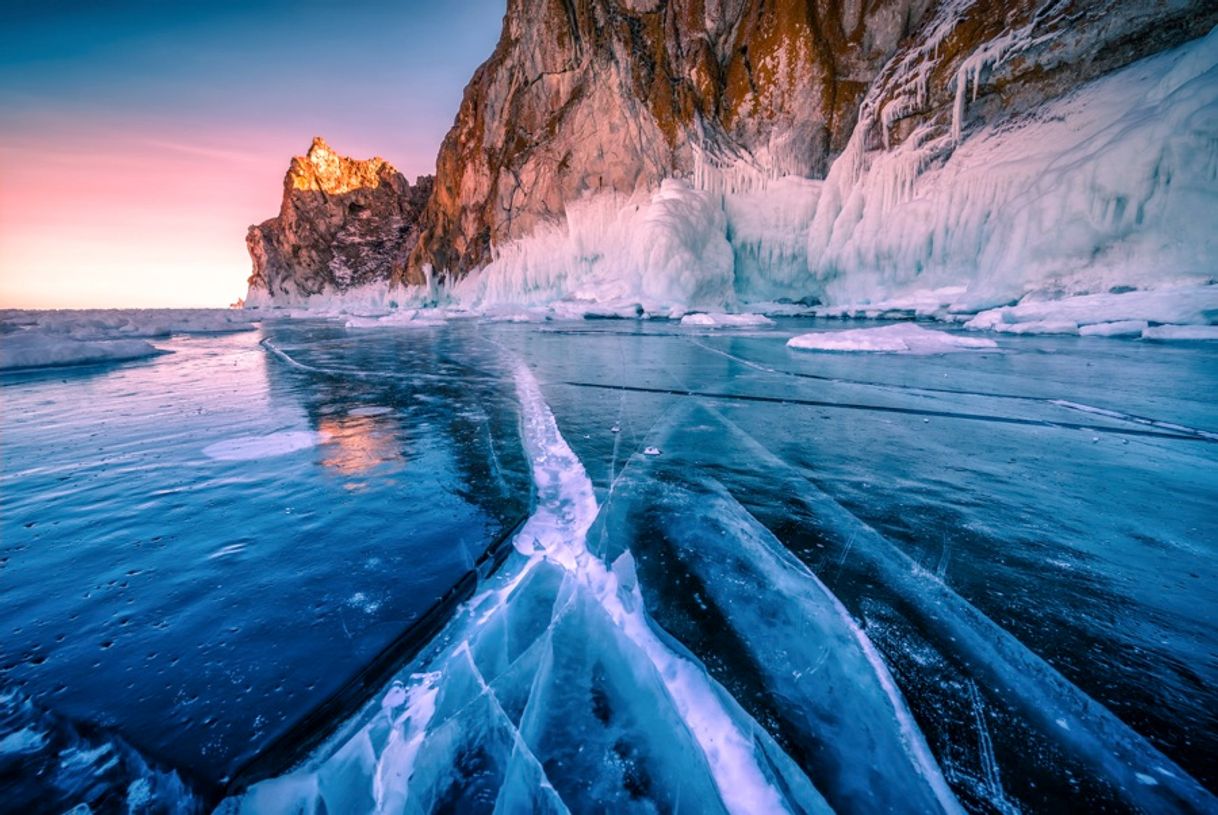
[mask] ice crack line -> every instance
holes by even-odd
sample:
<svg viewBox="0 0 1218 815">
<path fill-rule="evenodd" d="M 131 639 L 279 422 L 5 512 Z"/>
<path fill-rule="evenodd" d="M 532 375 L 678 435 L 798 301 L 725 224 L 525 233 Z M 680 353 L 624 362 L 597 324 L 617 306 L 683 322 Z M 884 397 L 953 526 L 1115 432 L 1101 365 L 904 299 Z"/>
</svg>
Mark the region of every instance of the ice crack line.
<svg viewBox="0 0 1218 815">
<path fill-rule="evenodd" d="M 773 396 L 699 391 L 680 388 L 659 388 L 618 384 L 568 381 L 561 383 L 573 387 L 671 395 L 716 400 L 737 401 L 804 406 L 978 421 L 1000 424 L 1053 428 L 1137 437 L 1144 437 L 1183 441 L 1218 443 L 1218 439 L 1207 436 L 1164 431 L 1066 422 L 1048 419 L 1035 419 L 997 415 L 968 413 L 934 409 Z"/>
<path fill-rule="evenodd" d="M 706 672 L 699 666 L 672 651 L 659 638 L 645 614 L 642 596 L 634 580 L 628 554 L 609 568 L 586 548 L 587 533 L 599 511 L 591 483 L 581 462 L 566 443 L 531 371 L 522 362 L 515 365 L 516 388 L 522 412 L 525 445 L 537 488 L 537 509 L 516 539 L 517 550 L 530 557 L 548 559 L 563 567 L 588 590 L 623 634 L 654 666 L 675 708 L 702 751 L 723 803 L 731 813 L 788 811 L 782 795 L 774 788 L 757 762 L 753 739 L 737 727 Z"/>
<path fill-rule="evenodd" d="M 1046 404 L 1074 411 L 1156 428 L 1169 432 L 1163 435 L 1171 437 L 1186 435 L 1209 441 L 1218 441 L 1218 433 L 1212 432 L 1139 415 L 1106 409 L 1062 399 L 1037 396 L 925 386 L 905 386 L 873 381 L 838 377 L 779 369 L 756 362 L 690 338 L 685 338 L 692 344 L 702 349 L 764 373 L 841 384 L 859 385 L 899 392 L 914 392 L 960 396 L 970 396 Z M 1064 423 L 1056 423 L 1066 427 L 1088 429 L 1103 429 L 1084 425 Z M 1129 435 L 1148 435 L 1132 433 Z"/>
</svg>

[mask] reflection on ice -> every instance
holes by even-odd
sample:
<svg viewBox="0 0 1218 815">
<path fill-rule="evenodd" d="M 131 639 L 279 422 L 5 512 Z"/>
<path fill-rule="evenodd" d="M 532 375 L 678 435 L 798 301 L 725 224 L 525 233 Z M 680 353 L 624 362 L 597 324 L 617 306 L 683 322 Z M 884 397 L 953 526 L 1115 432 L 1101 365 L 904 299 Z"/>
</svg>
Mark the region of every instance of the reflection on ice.
<svg viewBox="0 0 1218 815">
<path fill-rule="evenodd" d="M 322 461 L 323 465 L 341 475 L 360 475 L 382 466 L 400 467 L 404 461 L 399 440 L 395 438 L 391 431 L 380 426 L 378 419 L 383 413 L 360 413 L 357 408 L 344 417 L 324 416 L 318 420 L 318 430 L 327 440 Z"/>
</svg>

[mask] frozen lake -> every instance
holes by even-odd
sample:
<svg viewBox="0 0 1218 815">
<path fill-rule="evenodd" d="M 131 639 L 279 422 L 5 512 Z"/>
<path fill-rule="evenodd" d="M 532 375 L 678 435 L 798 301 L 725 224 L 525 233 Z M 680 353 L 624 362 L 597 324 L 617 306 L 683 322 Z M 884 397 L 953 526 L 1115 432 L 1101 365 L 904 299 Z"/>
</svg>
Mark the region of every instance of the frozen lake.
<svg viewBox="0 0 1218 815">
<path fill-rule="evenodd" d="M 255 333 L 170 340 L 172 354 L 105 366 L 4 374 L 0 487 L 0 774 L 21 802 L 122 809 L 137 793 L 158 807 L 208 808 L 229 794 L 228 808 L 423 811 L 914 811 L 1216 811 L 1218 715 L 1218 357 L 1212 345 L 1061 337 L 998 337 L 998 347 L 945 355 L 841 354 L 790 350 L 787 339 L 813 329 L 857 328 L 861 324 L 789 319 L 770 327 L 715 330 L 621 319 L 536 325 L 455 321 L 436 326 L 358 330 L 323 321 L 270 321 Z"/>
</svg>

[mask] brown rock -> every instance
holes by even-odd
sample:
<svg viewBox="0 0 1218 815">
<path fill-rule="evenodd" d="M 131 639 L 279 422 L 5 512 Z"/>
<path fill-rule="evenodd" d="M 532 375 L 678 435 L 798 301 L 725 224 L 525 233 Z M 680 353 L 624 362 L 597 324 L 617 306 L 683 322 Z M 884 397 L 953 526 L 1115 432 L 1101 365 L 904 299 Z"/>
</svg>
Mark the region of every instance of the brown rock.
<svg viewBox="0 0 1218 815">
<path fill-rule="evenodd" d="M 431 192 L 432 178 L 423 176 L 412 186 L 403 175 L 379 157 L 360 162 L 337 154 L 318 136 L 305 156 L 294 157 L 285 179 L 280 215 L 250 229 L 246 239 L 254 267 L 249 282 L 251 292 L 265 293 L 281 303 L 329 290 L 343 293 L 353 287 L 384 280 L 403 266 L 418 237 L 417 218 Z"/>
<path fill-rule="evenodd" d="M 898 142 L 924 120 L 951 127 L 957 70 L 970 55 L 1009 32 L 1030 29 L 1032 45 L 989 69 L 975 102 L 968 103 L 964 123 L 1013 116 L 1127 63 L 1201 35 L 1218 22 L 1218 5 L 1200 0 L 1075 0 L 1047 4 L 1037 0 L 615 0 L 510 0 L 499 45 L 468 85 L 458 116 L 439 153 L 436 188 L 423 216 L 422 233 L 399 282 L 422 283 L 424 264 L 460 276 L 487 263 L 493 246 L 527 234 L 540 222 L 559 218 L 565 203 L 589 191 L 653 189 L 666 176 L 692 174 L 698 151 L 719 163 L 754 165 L 760 174 L 822 177 L 852 136 L 862 106 L 867 148 L 878 149 Z M 886 126 L 879 113 L 889 104 L 892 116 Z"/>
</svg>

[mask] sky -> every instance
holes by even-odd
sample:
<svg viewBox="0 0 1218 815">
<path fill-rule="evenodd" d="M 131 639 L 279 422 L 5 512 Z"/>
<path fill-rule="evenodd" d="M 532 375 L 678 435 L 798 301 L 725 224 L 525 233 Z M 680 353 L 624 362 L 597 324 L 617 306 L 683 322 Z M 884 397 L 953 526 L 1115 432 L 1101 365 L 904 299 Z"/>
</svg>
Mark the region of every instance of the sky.
<svg viewBox="0 0 1218 815">
<path fill-rule="evenodd" d="M 8 0 L 0 32 L 0 308 L 224 306 L 244 295 L 250 264 L 244 241 L 247 227 L 277 214 L 290 156 L 305 153 L 314 135 L 324 136 L 335 150 L 358 159 L 381 155 L 411 179 L 434 171 L 436 153 L 455 116 L 465 84 L 491 52 L 499 35 L 505 0 L 402 0 L 380 2 L 123 0 L 108 3 Z"/>
</svg>

